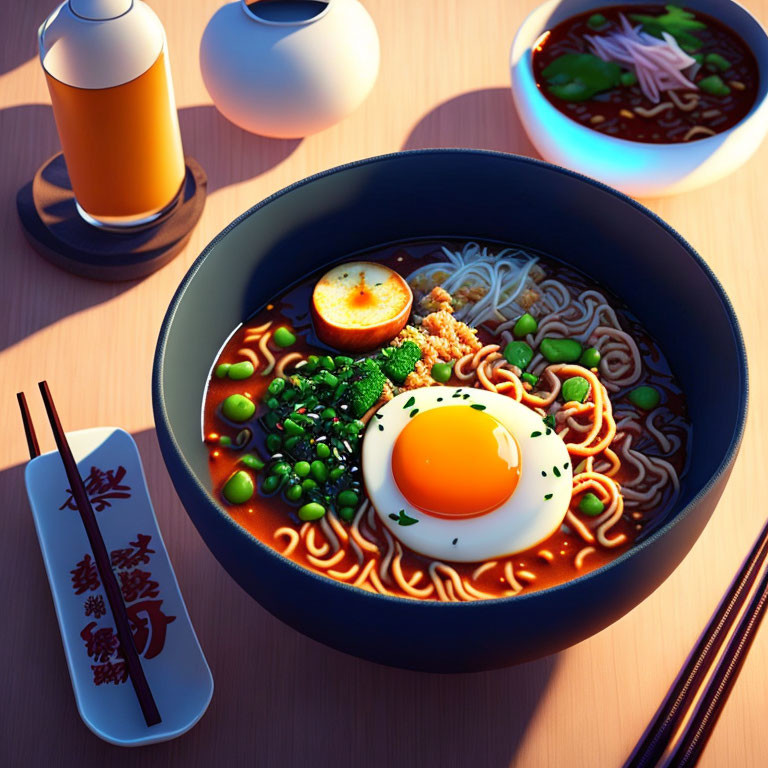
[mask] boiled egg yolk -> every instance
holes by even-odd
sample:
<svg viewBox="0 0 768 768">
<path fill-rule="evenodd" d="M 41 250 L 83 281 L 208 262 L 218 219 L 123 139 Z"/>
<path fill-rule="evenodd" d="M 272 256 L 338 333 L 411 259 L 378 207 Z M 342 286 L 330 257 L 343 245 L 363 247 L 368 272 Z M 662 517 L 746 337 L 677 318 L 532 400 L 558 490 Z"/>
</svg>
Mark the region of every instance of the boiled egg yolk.
<svg viewBox="0 0 768 768">
<path fill-rule="evenodd" d="M 454 519 L 476 517 L 494 510 L 512 496 L 520 477 L 520 450 L 512 434 L 497 419 L 483 411 L 467 405 L 436 408 L 415 415 L 402 430 L 395 441 L 392 457 L 393 476 L 402 494 L 414 507 L 431 516 Z"/>
</svg>

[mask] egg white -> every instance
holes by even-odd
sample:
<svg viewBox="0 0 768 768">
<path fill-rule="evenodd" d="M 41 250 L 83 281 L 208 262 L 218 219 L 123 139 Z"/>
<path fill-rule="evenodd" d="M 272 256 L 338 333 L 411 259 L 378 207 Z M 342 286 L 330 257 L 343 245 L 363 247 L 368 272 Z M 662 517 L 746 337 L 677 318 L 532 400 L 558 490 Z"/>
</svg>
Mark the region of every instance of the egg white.
<svg viewBox="0 0 768 768">
<path fill-rule="evenodd" d="M 403 392 L 381 407 L 368 424 L 362 446 L 362 468 L 367 493 L 381 522 L 402 544 L 428 557 L 457 562 L 477 562 L 505 556 L 528 549 L 545 539 L 561 525 L 570 504 L 572 487 L 572 468 L 565 444 L 553 430 L 549 430 L 537 413 L 507 396 L 481 389 L 469 388 L 431 387 Z M 486 413 L 496 418 L 515 438 L 520 449 L 520 477 L 514 493 L 496 509 L 482 516 L 455 520 L 431 516 L 412 506 L 398 488 L 392 469 L 392 454 L 397 437 L 410 420 L 413 409 L 418 408 L 419 413 L 444 406 L 469 405 L 473 403 L 484 405 Z M 402 525 L 388 516 L 398 514 L 401 509 L 418 523 Z M 472 450 L 471 446 L 462 444 L 462 436 L 457 434 L 447 438 L 455 441 L 457 453 Z M 445 435 L 436 435 L 434 439 L 446 439 Z M 415 402 L 405 407 L 412 397 Z"/>
</svg>

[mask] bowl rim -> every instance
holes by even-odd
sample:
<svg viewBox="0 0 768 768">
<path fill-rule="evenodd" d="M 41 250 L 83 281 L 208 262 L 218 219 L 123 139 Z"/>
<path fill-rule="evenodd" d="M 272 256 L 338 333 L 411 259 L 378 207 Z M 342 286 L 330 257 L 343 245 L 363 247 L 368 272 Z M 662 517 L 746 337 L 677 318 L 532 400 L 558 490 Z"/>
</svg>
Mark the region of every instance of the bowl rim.
<svg viewBox="0 0 768 768">
<path fill-rule="evenodd" d="M 516 65 L 513 61 L 513 55 L 518 45 L 518 41 L 523 29 L 543 7 L 557 4 L 561 0 L 545 0 L 530 11 L 519 25 L 510 47 L 509 61 L 512 90 L 516 107 L 518 103 L 514 81 L 515 74 L 519 69 L 527 79 L 528 75 L 536 88 L 536 98 L 539 103 L 548 105 L 557 115 L 564 118 L 581 133 L 604 140 L 607 145 L 625 151 L 666 154 L 685 147 L 710 147 L 716 144 L 720 146 L 729 137 L 743 128 L 757 116 L 758 111 L 768 103 L 768 88 L 761 98 L 757 99 L 748 112 L 735 124 L 726 130 L 700 139 L 695 142 L 662 142 L 656 143 L 631 140 L 602 133 L 581 123 L 559 109 L 540 92 L 532 67 L 520 69 L 522 62 L 522 56 Z M 741 9 L 761 33 L 768 47 L 768 31 L 747 7 L 736 0 L 719 0 Z M 596 8 L 616 7 L 624 4 L 619 0 L 587 0 L 595 3 Z M 731 27 L 712 14 L 708 14 L 730 29 Z M 740 37 L 739 31 L 732 30 Z"/>
<path fill-rule="evenodd" d="M 749 402 L 749 380 L 747 355 L 743 335 L 732 304 L 720 281 L 705 261 L 681 235 L 655 213 L 627 195 L 601 182 L 574 171 L 537 159 L 497 151 L 466 148 L 431 148 L 399 151 L 353 161 L 318 172 L 276 191 L 235 218 L 211 240 L 189 268 L 173 296 L 163 320 L 155 349 L 152 378 L 152 396 L 155 427 L 167 441 L 184 472 L 185 478 L 202 497 L 209 512 L 216 514 L 276 561 L 299 572 L 304 577 L 316 580 L 321 586 L 342 589 L 359 598 L 387 602 L 407 610 L 452 610 L 465 611 L 493 608 L 503 608 L 544 598 L 596 580 L 654 544 L 671 530 L 683 522 L 726 474 L 735 460 L 744 434 Z M 739 373 L 744 385 L 740 396 L 737 422 L 726 451 L 716 470 L 690 501 L 646 539 L 597 569 L 547 588 L 520 595 L 465 602 L 446 602 L 431 600 L 419 600 L 364 590 L 347 583 L 331 579 L 288 558 L 256 537 L 233 520 L 203 485 L 187 461 L 171 428 L 163 395 L 163 369 L 168 336 L 178 308 L 190 284 L 210 253 L 231 231 L 247 218 L 276 200 L 317 180 L 348 170 L 409 157 L 432 155 L 466 155 L 524 164 L 566 175 L 616 197 L 656 224 L 680 244 L 709 280 L 722 302 L 733 336 L 739 362 Z M 161 452 L 167 465 L 161 440 Z"/>
</svg>

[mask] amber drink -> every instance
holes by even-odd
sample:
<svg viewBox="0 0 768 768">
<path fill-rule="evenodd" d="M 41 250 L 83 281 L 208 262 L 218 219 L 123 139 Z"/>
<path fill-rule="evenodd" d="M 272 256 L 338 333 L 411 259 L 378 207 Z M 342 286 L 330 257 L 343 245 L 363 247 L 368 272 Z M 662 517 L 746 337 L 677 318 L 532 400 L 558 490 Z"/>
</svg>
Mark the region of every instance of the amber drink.
<svg viewBox="0 0 768 768">
<path fill-rule="evenodd" d="M 185 168 L 164 33 L 160 22 L 147 5 L 136 0 L 66 0 L 46 21 L 40 31 L 41 58 L 72 188 L 81 216 L 96 226 L 120 229 L 140 227 L 153 223 L 174 207 L 184 180 Z"/>
</svg>

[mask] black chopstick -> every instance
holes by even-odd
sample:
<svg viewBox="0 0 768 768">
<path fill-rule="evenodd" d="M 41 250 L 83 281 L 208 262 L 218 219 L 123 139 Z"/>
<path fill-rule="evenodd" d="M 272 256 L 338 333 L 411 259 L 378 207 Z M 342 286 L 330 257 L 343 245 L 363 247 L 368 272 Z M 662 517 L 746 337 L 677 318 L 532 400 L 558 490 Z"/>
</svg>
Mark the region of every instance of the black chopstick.
<svg viewBox="0 0 768 768">
<path fill-rule="evenodd" d="M 23 392 L 18 392 L 17 398 L 21 413 L 22 420 L 30 456 L 30 458 L 35 458 L 40 455 L 40 450 L 27 402 Z"/>
<path fill-rule="evenodd" d="M 679 726 L 688 714 L 703 680 L 716 662 L 717 656 L 742 607 L 745 603 L 764 563 L 768 557 L 768 523 L 766 523 L 751 550 L 722 600 L 642 737 L 625 764 L 625 768 L 648 768 L 656 766 L 668 747 Z"/>
<path fill-rule="evenodd" d="M 671 747 L 669 757 L 664 761 L 664 765 L 679 768 L 695 765 L 708 741 L 742 667 L 764 615 L 764 611 L 768 600 L 768 571 L 766 571 L 725 651 L 712 677 L 708 683 L 696 707 L 696 711 L 683 732 Z"/>
<path fill-rule="evenodd" d="M 161 718 L 145 675 L 134 642 L 126 609 L 118 584 L 111 566 L 109 555 L 100 531 L 87 493 L 57 413 L 47 382 L 42 381 L 39 386 L 58 449 L 66 472 L 72 494 L 80 513 L 115 622 L 120 644 L 128 671 L 147 725 L 151 726 L 161 722 Z"/>
</svg>

